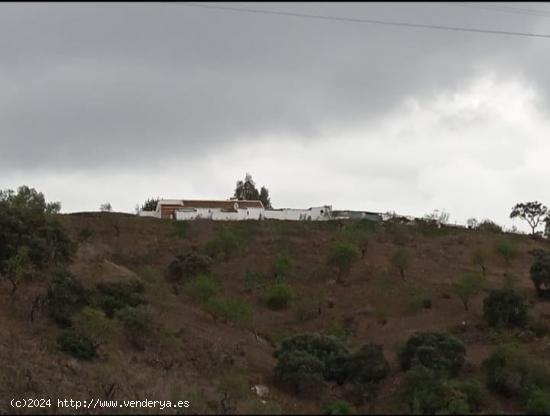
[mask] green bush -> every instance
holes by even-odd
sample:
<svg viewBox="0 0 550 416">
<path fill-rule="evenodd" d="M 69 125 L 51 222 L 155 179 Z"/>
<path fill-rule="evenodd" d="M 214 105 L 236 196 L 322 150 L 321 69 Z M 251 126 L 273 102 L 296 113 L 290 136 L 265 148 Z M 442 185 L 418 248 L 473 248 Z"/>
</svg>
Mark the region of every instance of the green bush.
<svg viewBox="0 0 550 416">
<path fill-rule="evenodd" d="M 451 335 L 446 333 L 427 332 L 417 333 L 410 337 L 399 356 L 400 365 L 403 370 L 408 370 L 416 364 L 420 364 L 430 369 L 445 371 L 452 375 L 456 375 L 463 366 L 465 359 L 465 348 L 463 343 L 458 339 Z"/>
<path fill-rule="evenodd" d="M 328 263 L 330 266 L 337 267 L 338 271 L 338 277 L 341 278 L 349 273 L 354 263 L 359 259 L 360 255 L 359 249 L 355 245 L 343 242 L 338 242 L 333 244 L 330 248 L 328 258 Z"/>
<path fill-rule="evenodd" d="M 480 231 L 483 231 L 497 233 L 501 233 L 502 231 L 502 227 L 494 222 L 488 219 L 485 219 L 477 225 L 476 229 Z"/>
<path fill-rule="evenodd" d="M 182 255 L 178 255 L 169 265 L 166 272 L 167 279 L 173 282 L 180 282 L 201 274 L 208 274 L 210 271 L 210 267 L 211 261 L 209 257 L 202 254 L 191 251 Z"/>
<path fill-rule="evenodd" d="M 263 299 L 265 303 L 269 308 L 274 309 L 281 309 L 287 307 L 294 298 L 294 293 L 292 289 L 287 283 L 279 282 L 269 287 L 265 290 Z"/>
<path fill-rule="evenodd" d="M 384 355 L 382 346 L 374 344 L 366 344 L 350 356 L 350 373 L 347 381 L 349 382 L 361 384 L 378 383 L 388 375 L 390 368 L 389 364 Z"/>
<path fill-rule="evenodd" d="M 133 280 L 125 281 L 101 282 L 96 285 L 98 292 L 95 302 L 106 314 L 110 319 L 114 316 L 116 311 L 127 306 L 135 307 L 146 303 L 145 299 L 143 295 L 144 290 L 144 286 L 142 282 L 136 279 L 131 279 Z"/>
<path fill-rule="evenodd" d="M 550 253 L 544 252 L 542 250 L 535 254 L 535 260 L 530 269 L 530 276 L 535 286 L 538 295 L 540 296 L 549 297 L 550 289 Z"/>
<path fill-rule="evenodd" d="M 323 362 L 313 355 L 301 350 L 294 350 L 285 352 L 279 355 L 277 364 L 274 370 L 274 375 L 276 379 L 284 383 L 288 383 L 293 387 L 295 391 L 299 393 L 309 388 L 316 387 L 322 382 L 325 369 Z"/>
<path fill-rule="evenodd" d="M 65 330 L 57 339 L 60 350 L 76 358 L 83 360 L 90 360 L 96 356 L 96 348 L 93 342 L 89 338 L 71 329 Z"/>
<path fill-rule="evenodd" d="M 0 192 L 0 277 L 8 279 L 12 286 L 12 295 L 15 293 L 20 282 L 22 275 L 31 275 L 36 272 L 48 272 L 55 267 L 65 267 L 71 261 L 75 251 L 75 246 L 71 241 L 60 223 L 50 214 L 59 208 L 59 203 L 46 203 L 44 195 L 32 188 L 22 186 L 15 192 L 8 189 Z"/>
<path fill-rule="evenodd" d="M 432 299 L 430 298 L 423 298 L 421 301 L 421 306 L 425 309 L 431 309 L 433 305 L 432 303 Z"/>
<path fill-rule="evenodd" d="M 277 358 L 279 355 L 289 351 L 296 351 L 298 350 L 306 352 L 316 357 L 324 363 L 334 356 L 345 355 L 350 354 L 347 348 L 341 341 L 334 337 L 317 334 L 307 334 L 299 334 L 283 340 L 279 349 L 274 353 Z"/>
<path fill-rule="evenodd" d="M 507 265 L 511 263 L 518 255 L 518 251 L 514 245 L 508 241 L 504 240 L 498 242 L 495 248 L 496 252 L 504 259 Z"/>
<path fill-rule="evenodd" d="M 483 404 L 487 397 L 487 393 L 483 385 L 479 380 L 475 379 L 469 379 L 462 381 L 453 381 L 451 385 L 456 389 L 464 393 L 466 397 L 466 401 L 470 410 L 476 412 L 480 410 Z"/>
<path fill-rule="evenodd" d="M 204 248 L 206 254 L 213 258 L 221 258 L 227 261 L 232 254 L 238 249 L 239 245 L 239 241 L 236 235 L 229 230 L 225 229 L 220 231 L 217 235 L 210 239 L 206 244 Z"/>
<path fill-rule="evenodd" d="M 112 334 L 114 329 L 112 321 L 108 319 L 102 310 L 97 309 L 86 306 L 73 317 L 73 326 L 76 331 L 92 340 L 97 345 L 106 342 Z"/>
<path fill-rule="evenodd" d="M 216 319 L 221 319 L 238 325 L 245 326 L 249 324 L 252 317 L 252 313 L 250 305 L 245 301 L 238 299 L 229 299 L 218 296 L 209 299 L 204 305 L 204 309 Z"/>
<path fill-rule="evenodd" d="M 499 328 L 522 327 L 526 325 L 527 321 L 527 306 L 522 297 L 518 293 L 511 289 L 500 289 L 496 290 L 492 290 L 487 298 L 484 299 L 484 316 L 490 326 Z"/>
<path fill-rule="evenodd" d="M 289 258 L 285 255 L 278 255 L 275 260 L 273 266 L 274 274 L 276 278 L 286 277 L 291 266 L 291 263 Z"/>
<path fill-rule="evenodd" d="M 80 282 L 74 275 L 65 270 L 60 270 L 56 273 L 51 285 L 48 290 L 46 303 L 49 315 L 57 324 L 66 327 L 71 325 L 71 316 L 83 307 L 88 304 L 88 294 Z"/>
<path fill-rule="evenodd" d="M 531 392 L 527 401 L 526 406 L 527 413 L 533 415 L 546 415 L 550 414 L 550 392 L 547 390 L 542 390 L 538 389 Z"/>
<path fill-rule="evenodd" d="M 128 306 L 116 311 L 115 317 L 121 322 L 126 330 L 131 334 L 136 334 L 147 333 L 151 331 L 152 320 L 150 315 L 147 310 L 143 307 L 137 307 Z"/>
<path fill-rule="evenodd" d="M 185 290 L 188 295 L 192 298 L 200 302 L 204 302 L 221 292 L 221 286 L 217 280 L 213 276 L 209 275 L 199 275 L 188 282 L 185 286 Z"/>
<path fill-rule="evenodd" d="M 422 365 L 415 365 L 407 374 L 407 383 L 405 391 L 405 400 L 408 410 L 412 414 L 467 414 L 478 411 L 485 395 L 480 383 L 475 380 L 460 382 L 448 379 L 448 374 L 444 371 L 439 371 L 427 368 Z"/>
<path fill-rule="evenodd" d="M 342 400 L 336 400 L 325 406 L 324 411 L 324 415 L 351 415 L 355 414 L 355 410 L 353 406 L 346 401 Z"/>
<path fill-rule="evenodd" d="M 335 337 L 316 334 L 300 334 L 283 340 L 280 347 L 275 354 L 279 361 L 287 359 L 294 354 L 300 353 L 299 357 L 312 357 L 322 365 L 316 367 L 321 373 L 322 379 L 328 381 L 334 381 L 339 384 L 350 383 L 368 385 L 379 382 L 386 377 L 389 371 L 389 364 L 385 358 L 381 346 L 373 344 L 367 344 L 352 354 L 344 344 Z M 286 367 L 287 362 L 280 365 Z"/>
<path fill-rule="evenodd" d="M 445 372 L 432 370 L 421 365 L 415 365 L 407 374 L 407 382 L 404 396 L 408 409 L 411 414 L 435 414 L 447 409 L 449 402 L 450 390 Z"/>
<path fill-rule="evenodd" d="M 531 397 L 532 392 L 539 389 L 549 391 L 550 387 L 550 372 L 544 363 L 537 359 L 532 358 L 531 356 L 519 349 L 516 345 L 508 344 L 503 344 L 496 347 L 482 365 L 485 372 L 487 387 L 493 391 L 510 398 L 514 398 L 525 405 Z M 534 397 L 537 403 L 539 398 Z"/>
<path fill-rule="evenodd" d="M 335 381 L 342 383 L 347 380 L 349 373 L 349 363 L 350 354 L 346 346 L 340 340 L 335 337 L 316 334 L 300 334 L 283 340 L 279 349 L 275 352 L 275 356 L 278 357 L 289 352 L 301 351 L 311 355 L 319 360 L 323 363 L 324 372 L 323 377 L 327 380 Z"/>
</svg>

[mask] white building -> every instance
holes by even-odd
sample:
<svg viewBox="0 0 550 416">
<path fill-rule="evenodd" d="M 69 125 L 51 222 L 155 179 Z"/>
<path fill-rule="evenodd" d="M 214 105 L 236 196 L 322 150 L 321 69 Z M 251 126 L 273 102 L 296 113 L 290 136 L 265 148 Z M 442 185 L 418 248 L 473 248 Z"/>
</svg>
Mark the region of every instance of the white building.
<svg viewBox="0 0 550 416">
<path fill-rule="evenodd" d="M 319 221 L 331 219 L 331 214 L 332 210 L 331 206 L 314 207 L 307 209 L 265 209 L 261 201 L 257 200 L 232 200 L 159 200 L 155 211 L 139 211 L 139 216 L 181 220 L 188 220 L 203 219 L 229 221 L 273 219 L 282 220 L 310 220 Z"/>
</svg>

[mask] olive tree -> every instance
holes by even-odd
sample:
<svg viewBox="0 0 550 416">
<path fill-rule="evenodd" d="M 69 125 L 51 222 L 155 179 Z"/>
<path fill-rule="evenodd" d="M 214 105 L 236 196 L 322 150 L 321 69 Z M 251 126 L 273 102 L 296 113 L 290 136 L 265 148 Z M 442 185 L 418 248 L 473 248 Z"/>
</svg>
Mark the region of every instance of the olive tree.
<svg viewBox="0 0 550 416">
<path fill-rule="evenodd" d="M 484 279 L 479 274 L 473 273 L 467 273 L 462 276 L 458 281 L 453 284 L 453 291 L 462 302 L 466 311 L 468 311 L 468 306 L 469 300 L 480 292 L 482 288 Z"/>
<path fill-rule="evenodd" d="M 360 258 L 360 253 L 357 247 L 352 244 L 343 242 L 339 242 L 332 245 L 329 252 L 328 261 L 329 265 L 333 266 L 338 268 L 338 282 L 342 281 L 343 277 L 350 273 L 353 264 Z"/>
</svg>

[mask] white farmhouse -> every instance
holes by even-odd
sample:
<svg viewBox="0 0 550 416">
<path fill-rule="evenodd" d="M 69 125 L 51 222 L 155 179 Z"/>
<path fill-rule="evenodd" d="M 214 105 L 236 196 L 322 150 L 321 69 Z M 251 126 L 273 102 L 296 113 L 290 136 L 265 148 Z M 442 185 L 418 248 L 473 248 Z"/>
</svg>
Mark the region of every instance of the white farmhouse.
<svg viewBox="0 0 550 416">
<path fill-rule="evenodd" d="M 257 200 L 185 200 L 163 199 L 158 201 L 157 207 L 155 211 L 140 211 L 138 216 L 152 217 L 165 219 L 188 220 L 203 219 L 227 221 L 252 220 L 272 219 L 281 220 L 292 220 L 296 221 L 305 220 L 311 220 L 315 221 L 330 220 L 332 210 L 331 206 L 314 207 L 307 209 L 292 209 L 288 208 L 280 209 L 265 209 L 261 201 Z"/>
</svg>

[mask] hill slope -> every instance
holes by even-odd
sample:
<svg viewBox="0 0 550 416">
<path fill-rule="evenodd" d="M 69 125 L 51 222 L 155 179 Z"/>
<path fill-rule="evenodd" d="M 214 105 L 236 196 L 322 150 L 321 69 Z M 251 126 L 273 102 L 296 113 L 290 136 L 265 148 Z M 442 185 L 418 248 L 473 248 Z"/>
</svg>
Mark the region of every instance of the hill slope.
<svg viewBox="0 0 550 416">
<path fill-rule="evenodd" d="M 6 281 L 0 284 L 0 326 L 4 335 L 0 342 L 0 412 L 13 412 L 8 399 L 30 397 L 137 400 L 190 400 L 191 406 L 182 413 L 316 413 L 333 400 L 347 397 L 347 390 L 327 383 L 322 394 L 305 397 L 296 395 L 273 382 L 274 352 L 279 341 L 288 336 L 309 331 L 339 336 L 355 348 L 371 341 L 382 345 L 392 368 L 375 403 L 357 403 L 359 411 L 403 412 L 399 399 L 404 374 L 398 369 L 395 352 L 415 331 L 452 331 L 467 344 L 466 373 L 482 379 L 480 364 L 499 340 L 485 325 L 482 314 L 483 293 L 474 298 L 467 312 L 450 285 L 466 272 L 480 270 L 472 261 L 472 252 L 481 246 L 487 251 L 485 289 L 502 287 L 514 277 L 514 287 L 531 302 L 530 317 L 550 316 L 550 304 L 537 301 L 528 271 L 533 259 L 529 250 L 548 247 L 546 242 L 533 240 L 525 236 L 458 229 L 385 224 L 377 228 L 358 222 L 303 223 L 270 221 L 229 223 L 201 221 L 182 223 L 110 213 L 84 213 L 58 216 L 60 221 L 78 247 L 71 271 L 91 291 L 101 282 L 141 280 L 152 328 L 136 340 L 117 327 L 98 348 L 98 356 L 90 361 L 78 360 L 60 351 L 55 339 L 63 332 L 49 317 L 44 302 L 48 286 L 45 280 L 25 281 L 13 297 Z M 216 319 L 182 286 L 167 281 L 165 271 L 177 254 L 202 251 L 208 241 L 220 235 L 221 230 L 231 230 L 235 246 L 226 259 L 214 260 L 210 270 L 221 285 L 222 299 L 236 299 L 251 306 L 251 321 Z M 329 247 L 335 241 L 360 242 L 367 250 L 340 284 L 335 281 L 336 272 L 326 264 Z M 284 278 L 296 294 L 289 307 L 278 310 L 269 309 L 262 300 L 265 289 L 275 282 L 274 265 L 279 257 L 289 262 Z M 405 248 L 413 255 L 404 280 L 389 260 L 398 248 Z M 494 251 L 496 243 L 508 240 L 520 253 L 509 265 Z M 491 396 L 486 404 L 487 410 L 512 412 L 517 410 L 514 404 Z M 524 347 L 536 354 L 544 354 L 545 338 L 526 337 Z M 250 388 L 258 383 L 269 387 L 269 394 L 262 400 Z M 159 413 L 158 409 L 124 409 L 124 413 Z M 113 411 L 79 409 L 83 413 L 109 413 Z M 57 409 L 62 413 L 71 413 L 71 409 Z M 54 408 L 40 410 L 53 413 Z"/>
</svg>

